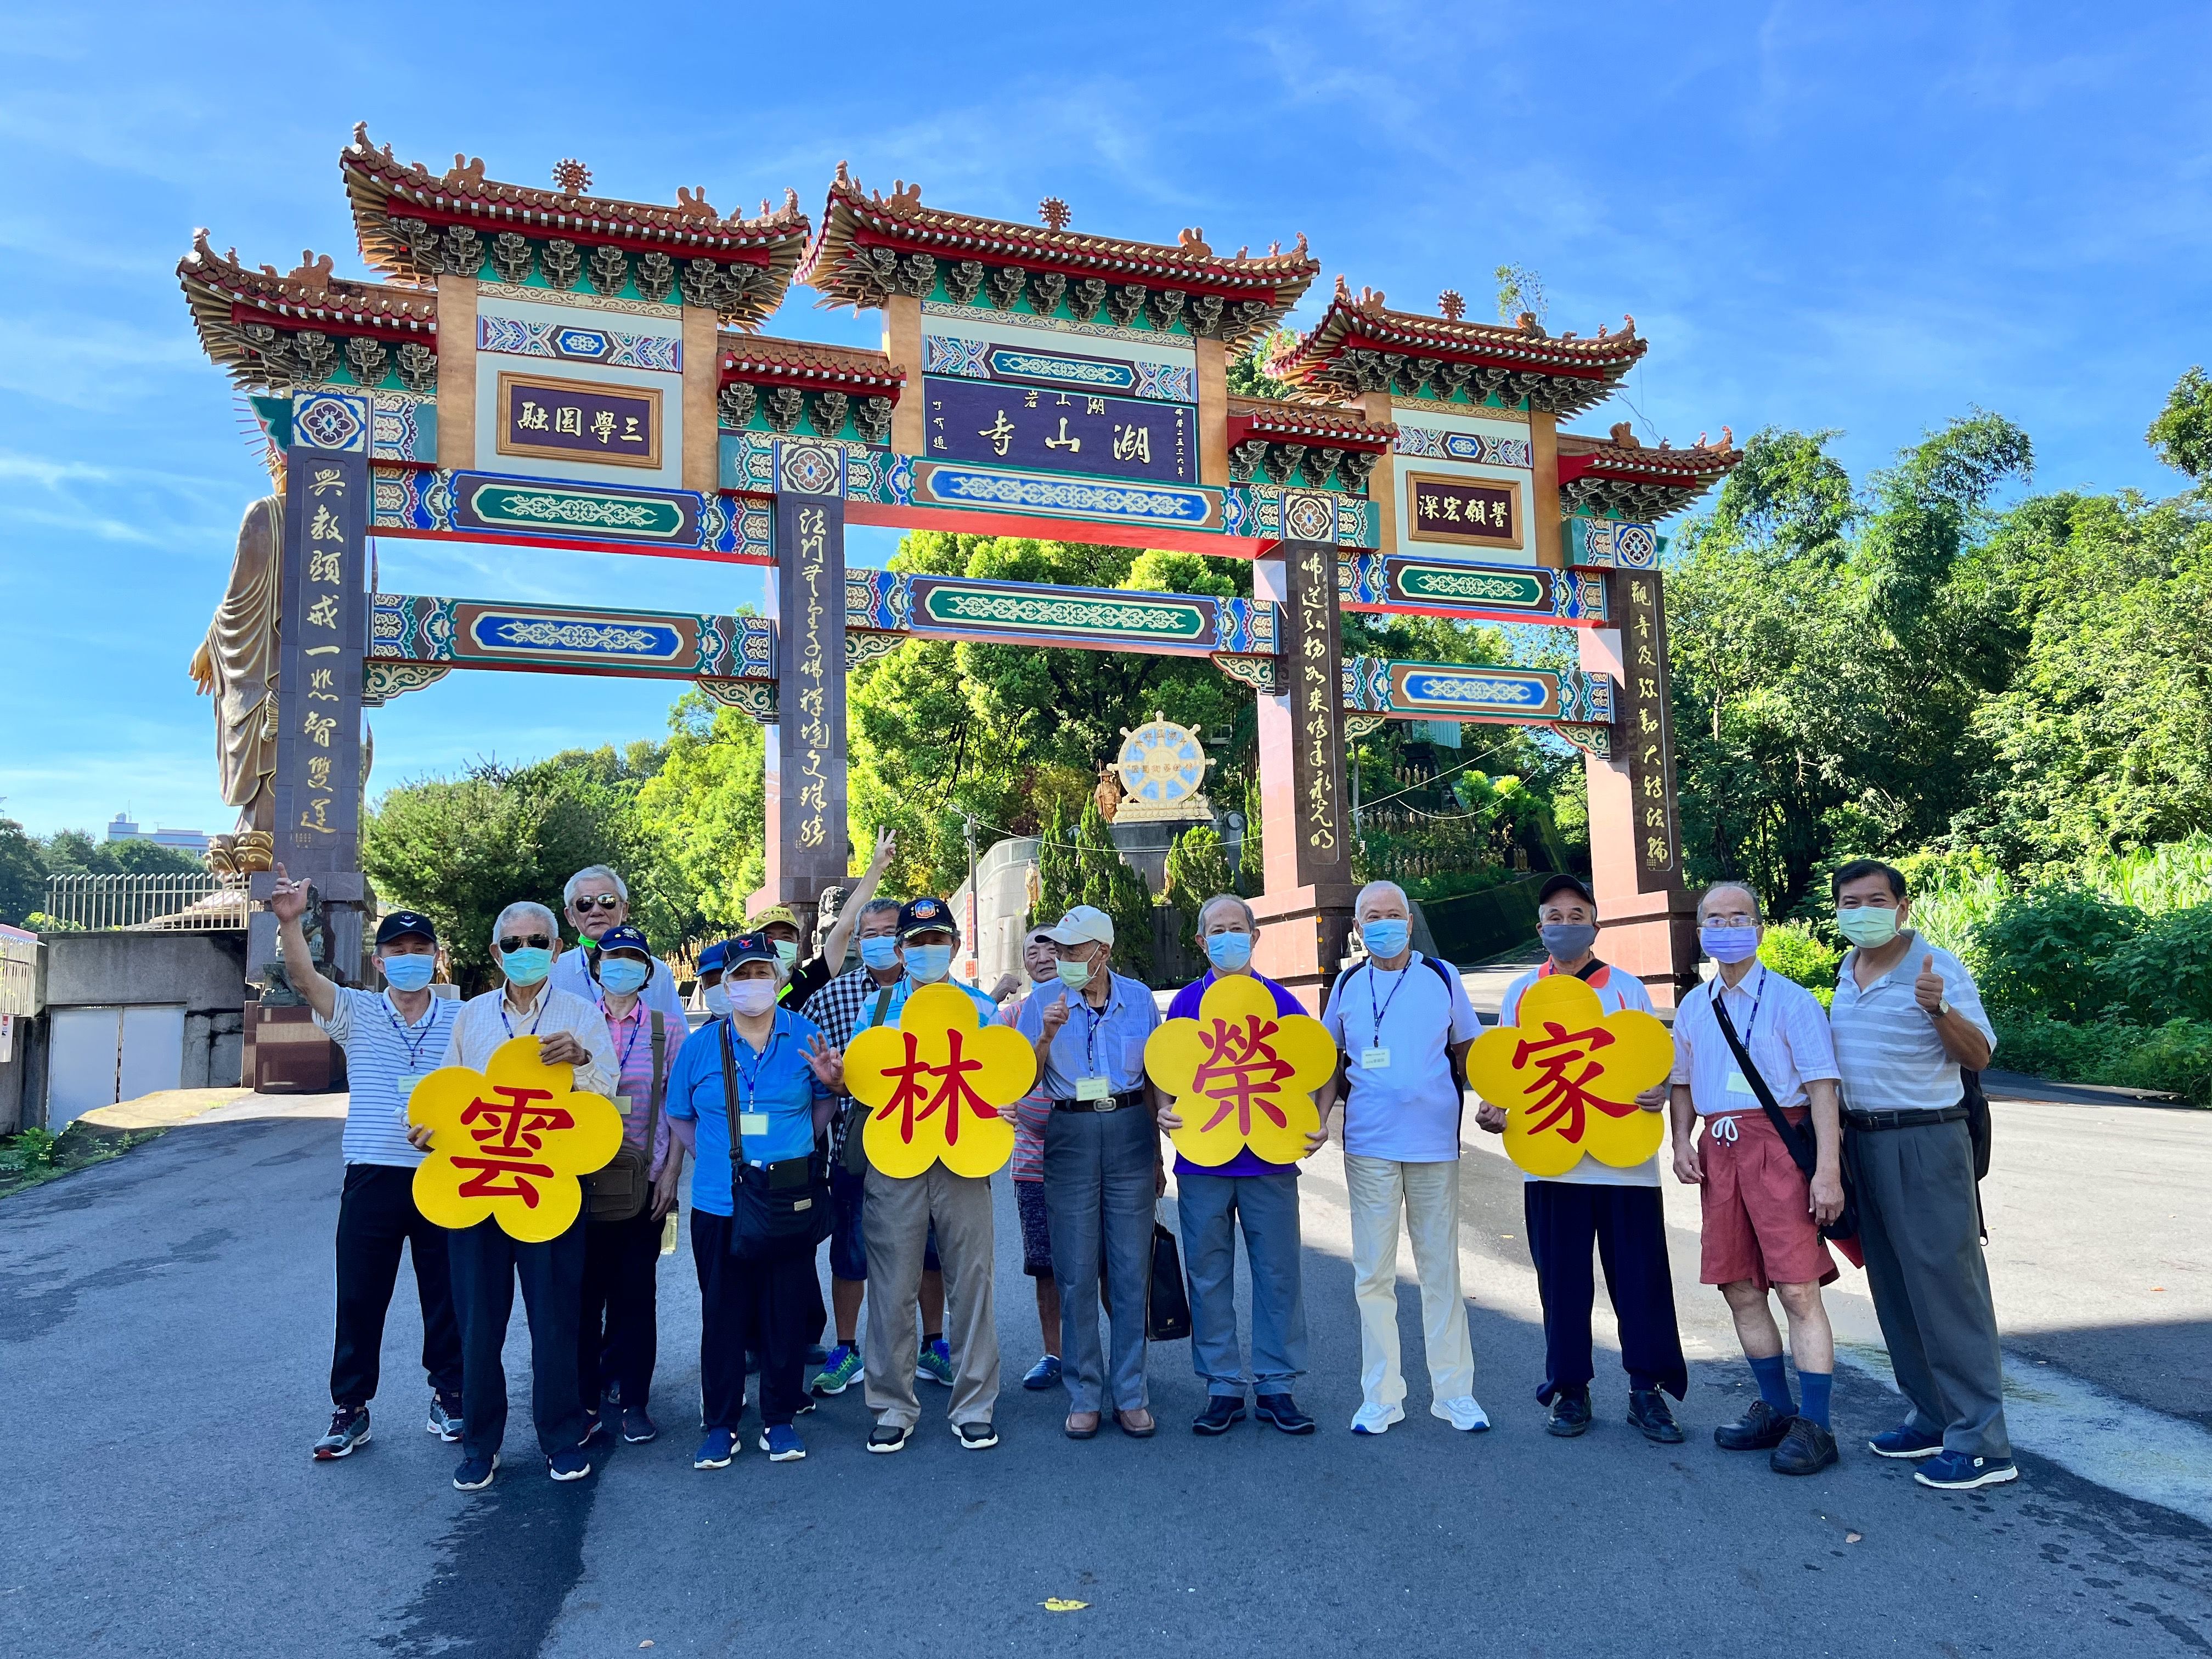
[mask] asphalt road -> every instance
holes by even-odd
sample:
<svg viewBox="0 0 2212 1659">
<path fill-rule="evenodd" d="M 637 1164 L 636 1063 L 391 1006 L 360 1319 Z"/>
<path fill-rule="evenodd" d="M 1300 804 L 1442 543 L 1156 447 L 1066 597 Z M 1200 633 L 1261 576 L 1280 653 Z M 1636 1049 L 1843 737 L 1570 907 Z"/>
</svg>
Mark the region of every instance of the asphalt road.
<svg viewBox="0 0 2212 1659">
<path fill-rule="evenodd" d="M 1594 1654 L 2185 1654 L 2212 1644 L 2212 1290 L 2201 1201 L 2212 1173 L 2212 1116 L 2120 1108 L 2002 1105 L 1989 1219 L 2027 1479 L 1985 1495 L 1937 1495 L 1857 1447 L 1896 1417 L 1855 1273 L 1834 1298 L 1849 1356 L 1836 1396 L 1845 1464 L 1813 1480 L 1789 1481 L 1709 1442 L 1747 1389 L 1717 1294 L 1696 1285 L 1694 1195 L 1669 1192 L 1670 1246 L 1693 1374 L 1683 1447 L 1652 1447 L 1620 1422 L 1624 1385 L 1601 1355 L 1597 1428 L 1576 1443 L 1547 1438 L 1534 1400 L 1540 1346 L 1516 1174 L 1487 1144 L 1470 1147 L 1463 1260 L 1490 1435 L 1462 1437 L 1431 1417 L 1417 1368 L 1407 1422 L 1377 1441 L 1349 1435 L 1358 1368 L 1340 1165 L 1324 1152 L 1304 1183 L 1313 1372 L 1300 1392 L 1323 1430 L 1296 1440 L 1257 1425 L 1201 1443 L 1184 1427 L 1202 1401 L 1182 1343 L 1152 1351 L 1158 1439 L 1066 1442 L 1059 1394 L 1002 1395 L 1000 1449 L 969 1454 L 942 1425 L 943 1394 L 926 1388 L 923 1431 L 898 1457 L 867 1457 L 858 1389 L 803 1419 L 810 1458 L 775 1467 L 750 1448 L 726 1472 L 691 1470 L 696 1293 L 684 1255 L 664 1261 L 659 1443 L 622 1449 L 587 1483 L 551 1484 L 528 1438 L 520 1314 L 508 1355 L 517 1411 L 499 1484 L 473 1497 L 451 1490 L 455 1450 L 424 1434 L 411 1292 L 394 1305 L 374 1443 L 341 1464 L 314 1465 L 307 1449 L 325 1420 L 337 1103 L 244 1101 L 106 1164 L 0 1203 L 0 1647 L 9 1655 L 586 1656 L 753 1653 Z M 999 1321 L 1012 1379 L 1037 1351 L 1033 1304 L 1018 1273 L 1011 1194 L 1001 1182 Z M 1419 1356 L 1419 1304 L 1408 1278 L 1400 1304 L 1409 1359 Z"/>
</svg>

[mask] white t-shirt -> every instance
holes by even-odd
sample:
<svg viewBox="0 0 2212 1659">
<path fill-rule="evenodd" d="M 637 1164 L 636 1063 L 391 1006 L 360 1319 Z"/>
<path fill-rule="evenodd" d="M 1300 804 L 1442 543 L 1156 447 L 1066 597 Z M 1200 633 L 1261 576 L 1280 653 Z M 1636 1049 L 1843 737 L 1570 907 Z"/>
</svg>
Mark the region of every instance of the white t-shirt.
<svg viewBox="0 0 2212 1659">
<path fill-rule="evenodd" d="M 1452 1079 L 1448 1048 L 1477 1036 L 1481 1024 L 1455 971 L 1413 953 L 1405 967 L 1394 973 L 1381 972 L 1368 963 L 1341 975 L 1332 988 L 1322 1020 L 1345 1054 L 1350 1088 L 1345 1103 L 1344 1144 L 1346 1153 L 1406 1163 L 1450 1161 L 1460 1157 L 1461 1096 Z"/>
<path fill-rule="evenodd" d="M 1616 1168 L 1585 1153 L 1579 1162 L 1560 1175 L 1542 1178 L 1561 1183 L 1660 1187 L 1657 1152 L 1650 1159 L 1629 1168 Z M 1632 975 L 1610 965 L 1601 965 L 1587 981 L 1596 994 L 1607 1015 L 1633 1008 L 1649 1013 L 1656 1012 L 1644 984 Z M 1551 965 L 1548 962 L 1517 978 L 1506 991 L 1500 1006 L 1499 1024 L 1516 1024 L 1519 1001 L 1525 992 L 1547 974 Z M 1534 1181 L 1539 1178 L 1528 1174 L 1524 1179 Z"/>
</svg>

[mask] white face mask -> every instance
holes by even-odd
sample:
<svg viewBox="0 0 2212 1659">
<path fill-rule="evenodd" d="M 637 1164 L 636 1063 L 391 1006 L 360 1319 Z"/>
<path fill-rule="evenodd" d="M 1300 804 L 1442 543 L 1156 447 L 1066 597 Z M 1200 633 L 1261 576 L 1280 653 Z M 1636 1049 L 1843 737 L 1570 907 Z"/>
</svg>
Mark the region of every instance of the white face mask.
<svg viewBox="0 0 2212 1659">
<path fill-rule="evenodd" d="M 716 1018 L 729 1018 L 732 1010 L 732 1000 L 726 982 L 718 981 L 715 985 L 706 987 L 702 994 L 702 999 L 708 1012 Z"/>
<path fill-rule="evenodd" d="M 750 1018 L 759 1017 L 773 1007 L 777 988 L 774 980 L 750 978 L 736 981 L 728 993 L 731 1003 L 736 1015 Z"/>
</svg>

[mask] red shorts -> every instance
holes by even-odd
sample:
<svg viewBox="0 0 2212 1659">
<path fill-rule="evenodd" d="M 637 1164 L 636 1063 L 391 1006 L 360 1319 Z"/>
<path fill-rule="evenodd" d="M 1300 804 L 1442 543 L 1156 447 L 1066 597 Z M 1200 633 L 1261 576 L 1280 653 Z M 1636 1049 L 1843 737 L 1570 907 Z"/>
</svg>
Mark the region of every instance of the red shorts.
<svg viewBox="0 0 2212 1659">
<path fill-rule="evenodd" d="M 1808 1182 L 1762 1109 L 1707 1118 L 1698 1145 L 1704 1176 L 1701 1281 L 1713 1285 L 1748 1280 L 1763 1293 L 1773 1284 L 1831 1283 L 1840 1275 L 1810 1213 Z M 1786 1115 L 1792 1122 L 1802 1122 L 1806 1115 L 1802 1109 Z"/>
</svg>

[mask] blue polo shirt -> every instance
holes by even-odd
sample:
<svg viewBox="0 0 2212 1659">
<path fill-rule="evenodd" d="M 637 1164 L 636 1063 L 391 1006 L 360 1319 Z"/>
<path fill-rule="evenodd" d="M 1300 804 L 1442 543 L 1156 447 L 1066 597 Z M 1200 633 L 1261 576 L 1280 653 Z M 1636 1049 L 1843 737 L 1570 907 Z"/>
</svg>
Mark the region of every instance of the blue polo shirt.
<svg viewBox="0 0 2212 1659">
<path fill-rule="evenodd" d="M 1021 1004 L 1015 1027 L 1034 1044 L 1042 1033 L 1043 1012 L 1055 1001 L 1066 1001 L 1070 1011 L 1048 1049 L 1042 1088 L 1054 1101 L 1078 1099 L 1076 1079 L 1085 1075 L 1105 1075 L 1113 1093 L 1121 1094 L 1145 1087 L 1144 1047 L 1162 1020 L 1150 991 L 1135 979 L 1112 974 L 1109 1000 L 1103 1010 L 1093 1009 L 1079 991 L 1060 984 L 1040 986 Z"/>
<path fill-rule="evenodd" d="M 1226 1164 L 1215 1168 L 1194 1164 L 1177 1152 L 1176 1167 L 1178 1180 L 1187 1175 L 1227 1176 L 1254 1176 L 1288 1174 L 1295 1176 L 1300 1170 L 1297 1163 L 1279 1164 L 1261 1158 L 1247 1146 Z M 1165 1018 L 1197 1018 L 1204 993 L 1220 977 L 1211 969 L 1200 980 L 1179 990 L 1170 1002 Z M 1249 975 L 1273 995 L 1278 1014 L 1305 1014 L 1305 1009 L 1296 995 L 1277 982 L 1255 971 Z"/>
<path fill-rule="evenodd" d="M 988 995 L 972 986 L 949 976 L 934 983 L 947 985 L 966 994 L 976 1006 L 979 1028 L 996 1022 L 1000 1012 L 998 1006 Z M 909 997 L 921 987 L 908 974 L 896 982 L 883 1011 L 883 1024 L 889 1026 L 897 1025 Z M 853 1025 L 854 1035 L 873 1026 L 881 987 L 866 987 L 860 1011 Z"/>
<path fill-rule="evenodd" d="M 779 1009 L 765 1048 L 757 1050 L 732 1028 L 730 1040 L 738 1070 L 731 1091 L 738 1103 L 744 1154 L 748 1164 L 763 1164 L 810 1154 L 817 1144 L 812 1115 L 815 1101 L 829 1097 L 805 1060 L 805 1047 L 821 1029 L 801 1015 Z M 726 1109 L 721 1034 L 725 1022 L 716 1019 L 702 1027 L 683 1043 L 666 1085 L 666 1114 L 673 1119 L 696 1121 L 696 1158 L 691 1181 L 691 1202 L 696 1208 L 721 1217 L 732 1213 L 731 1142 Z"/>
</svg>

